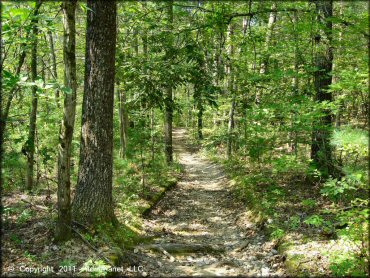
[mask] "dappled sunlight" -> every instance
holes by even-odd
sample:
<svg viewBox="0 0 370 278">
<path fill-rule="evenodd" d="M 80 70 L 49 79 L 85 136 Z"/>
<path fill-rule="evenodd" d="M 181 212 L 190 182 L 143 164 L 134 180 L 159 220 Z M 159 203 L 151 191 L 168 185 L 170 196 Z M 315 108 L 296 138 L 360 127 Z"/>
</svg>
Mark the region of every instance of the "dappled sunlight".
<svg viewBox="0 0 370 278">
<path fill-rule="evenodd" d="M 185 171 L 182 178 L 178 183 L 175 190 L 171 190 L 143 223 L 143 227 L 147 234 L 156 236 L 154 240 L 150 245 L 143 244 L 139 249 L 141 258 L 147 261 L 158 260 L 155 264 L 160 265 L 158 269 L 152 269 L 151 275 L 186 276 L 265 275 L 269 273 L 280 274 L 284 272 L 280 267 L 280 257 L 275 253 L 271 253 L 273 246 L 267 243 L 266 239 L 253 231 L 253 225 L 238 225 L 239 216 L 243 214 L 244 210 L 243 205 L 235 201 L 230 194 L 228 181 L 219 165 L 212 163 L 197 153 L 190 154 L 186 145 L 184 129 L 177 129 L 174 133 L 174 146 L 181 163 L 184 167 Z"/>
</svg>

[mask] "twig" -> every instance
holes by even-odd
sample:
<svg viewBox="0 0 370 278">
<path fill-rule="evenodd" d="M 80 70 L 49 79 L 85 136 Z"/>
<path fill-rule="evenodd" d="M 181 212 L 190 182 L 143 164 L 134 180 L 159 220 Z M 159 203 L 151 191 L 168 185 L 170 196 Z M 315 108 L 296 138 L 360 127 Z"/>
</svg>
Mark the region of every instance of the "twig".
<svg viewBox="0 0 370 278">
<path fill-rule="evenodd" d="M 43 210 L 48 210 L 49 208 L 45 206 L 36 205 L 31 203 L 30 201 L 23 199 L 20 200 L 31 205 L 31 207 L 35 207 Z"/>
<path fill-rule="evenodd" d="M 309 260 L 301 261 L 299 262 L 298 267 L 302 264 L 312 261 L 310 258 Z"/>
<path fill-rule="evenodd" d="M 94 246 L 83 237 L 75 228 L 71 227 L 72 231 L 76 233 L 84 243 L 94 251 L 96 252 L 98 256 L 105 260 L 107 263 L 113 266 L 114 264 L 113 262 L 108 259 L 108 258 L 101 254 L 101 252 Z"/>
</svg>

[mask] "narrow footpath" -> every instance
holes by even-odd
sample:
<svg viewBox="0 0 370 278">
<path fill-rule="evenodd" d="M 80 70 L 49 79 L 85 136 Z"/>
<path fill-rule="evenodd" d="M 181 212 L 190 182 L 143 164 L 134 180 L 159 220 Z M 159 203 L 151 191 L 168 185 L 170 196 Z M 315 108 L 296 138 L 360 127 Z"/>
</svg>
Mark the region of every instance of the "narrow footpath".
<svg viewBox="0 0 370 278">
<path fill-rule="evenodd" d="M 178 185 L 168 192 L 144 221 L 144 228 L 149 236 L 153 236 L 154 240 L 148 244 L 142 244 L 135 249 L 135 261 L 142 266 L 143 272 L 135 274 L 139 276 L 165 276 L 169 277 L 178 276 L 270 276 L 283 275 L 282 259 L 272 245 L 255 226 L 244 217 L 246 210 L 245 205 L 235 201 L 230 185 L 220 166 L 204 158 L 195 150 L 187 146 L 186 133 L 184 129 L 175 129 L 174 134 L 174 141 L 175 155 L 180 163 L 184 166 L 185 172 Z"/>
</svg>

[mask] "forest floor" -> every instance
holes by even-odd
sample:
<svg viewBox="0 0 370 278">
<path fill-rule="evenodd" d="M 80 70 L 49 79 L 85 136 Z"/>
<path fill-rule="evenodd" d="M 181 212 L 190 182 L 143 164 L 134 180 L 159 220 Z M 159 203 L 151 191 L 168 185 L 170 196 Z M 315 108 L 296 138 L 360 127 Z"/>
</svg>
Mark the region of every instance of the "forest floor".
<svg viewBox="0 0 370 278">
<path fill-rule="evenodd" d="M 248 220 L 245 205 L 236 201 L 235 194 L 228 180 L 225 176 L 220 166 L 201 156 L 197 149 L 187 144 L 187 137 L 184 129 L 175 129 L 174 134 L 174 142 L 175 154 L 180 162 L 184 167 L 184 175 L 175 187 L 167 193 L 164 197 L 144 220 L 143 227 L 149 237 L 153 237 L 153 241 L 149 244 L 138 245 L 133 251 L 134 264 L 139 268 L 139 272 L 132 271 L 130 275 L 149 276 L 190 276 L 194 275 L 205 276 L 259 276 L 276 275 L 280 276 L 284 274 L 283 259 L 274 248 L 273 242 L 269 241 L 253 222 Z"/>
</svg>

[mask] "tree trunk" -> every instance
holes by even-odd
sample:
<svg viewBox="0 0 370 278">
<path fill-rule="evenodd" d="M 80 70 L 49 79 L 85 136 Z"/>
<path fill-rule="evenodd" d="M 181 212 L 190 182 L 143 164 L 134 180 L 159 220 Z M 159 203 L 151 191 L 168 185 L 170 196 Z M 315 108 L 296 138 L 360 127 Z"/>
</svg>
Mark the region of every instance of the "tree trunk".
<svg viewBox="0 0 370 278">
<path fill-rule="evenodd" d="M 48 31 L 48 32 L 50 47 L 52 62 L 52 70 L 53 78 L 56 82 L 57 80 L 57 71 L 56 56 L 55 52 L 53 36 L 51 31 Z M 55 99 L 58 109 L 60 105 L 59 100 L 59 91 L 60 90 L 56 89 L 55 94 Z"/>
<path fill-rule="evenodd" d="M 165 93 L 165 119 L 164 123 L 165 133 L 165 150 L 166 160 L 168 164 L 172 164 L 173 160 L 172 133 L 173 113 L 173 107 L 172 88 L 170 84 Z M 172 31 L 173 19 L 173 0 L 169 0 L 167 4 L 167 11 L 168 29 Z M 167 50 L 166 57 L 168 61 L 171 61 L 172 51 L 171 49 Z M 173 48 L 172 41 L 172 34 L 169 34 L 169 48 Z"/>
<path fill-rule="evenodd" d="M 232 134 L 234 127 L 234 115 L 236 103 L 235 98 L 236 100 L 235 93 L 232 97 L 231 105 L 229 114 L 228 131 L 227 151 L 227 158 L 230 159 L 232 154 Z"/>
<path fill-rule="evenodd" d="M 267 29 L 267 31 L 265 44 L 265 48 L 261 66 L 260 73 L 264 74 L 269 72 L 268 71 L 269 57 L 270 57 L 269 52 L 273 31 L 275 25 L 276 19 L 276 13 L 277 12 L 273 11 L 270 14 Z M 276 10 L 276 3 L 273 3 L 271 9 L 274 10 Z"/>
<path fill-rule="evenodd" d="M 4 139 L 7 121 L 12 101 L 16 92 L 18 89 L 18 83 L 11 88 L 9 95 L 6 101 L 5 107 L 1 106 L 0 129 L 0 143 L 4 143 Z M 27 45 L 28 44 L 24 43 L 20 45 L 21 52 L 19 56 L 18 64 L 15 71 L 15 76 L 18 76 L 24 63 L 26 56 L 26 47 Z M 37 2 L 33 15 L 35 17 L 38 13 L 41 6 L 41 2 Z M 32 29 L 28 29 L 25 38 L 27 42 L 30 38 L 29 37 Z M 3 63 L 3 61 L 1 61 L 1 66 Z"/>
<path fill-rule="evenodd" d="M 155 118 L 154 109 L 152 106 L 151 111 L 150 117 L 151 129 L 151 160 L 154 161 L 155 155 L 155 129 L 154 131 L 155 123 Z"/>
<path fill-rule="evenodd" d="M 297 28 L 298 18 L 297 13 L 298 12 L 294 11 L 293 16 L 294 39 L 294 71 L 295 75 L 292 80 L 293 93 L 293 97 L 296 97 L 298 93 L 299 80 L 298 79 L 298 35 Z M 297 130 L 293 130 L 291 133 L 291 149 L 294 151 L 296 158 L 298 154 L 298 134 Z M 295 126 L 296 118 L 297 120 L 297 115 L 296 111 L 293 111 L 292 118 L 292 125 L 293 129 L 298 128 Z"/>
<path fill-rule="evenodd" d="M 228 83 L 229 91 L 232 97 L 230 110 L 229 114 L 228 125 L 227 148 L 227 158 L 230 159 L 232 154 L 232 134 L 234 127 L 234 122 L 235 102 L 236 100 L 234 86 L 234 75 L 235 77 L 234 70 L 232 64 L 234 53 L 233 39 L 234 27 L 231 23 L 229 29 L 228 39 L 229 39 L 229 56 L 228 75 L 229 73 Z"/>
<path fill-rule="evenodd" d="M 317 70 L 314 73 L 314 85 L 316 93 L 315 99 L 319 103 L 328 102 L 328 103 L 332 102 L 332 93 L 327 91 L 332 81 L 331 75 L 333 62 L 333 54 L 331 45 L 332 37 L 332 25 L 331 18 L 333 14 L 333 2 L 331 1 L 316 1 L 317 19 L 319 26 L 319 31 L 315 37 L 315 62 Z M 333 172 L 332 155 L 332 151 L 330 145 L 330 140 L 332 125 L 332 114 L 329 108 L 322 111 L 324 115 L 315 123 L 313 134 L 311 150 L 311 157 L 322 172 L 327 175 Z"/>
<path fill-rule="evenodd" d="M 128 116 L 126 104 L 126 95 L 124 91 L 120 89 L 120 84 L 121 83 L 117 82 L 117 90 L 116 88 L 117 95 L 119 114 L 120 135 L 120 143 L 119 154 L 121 158 L 126 158 L 127 148 L 127 142 Z"/>
<path fill-rule="evenodd" d="M 37 87 L 35 84 L 32 88 L 32 99 L 30 117 L 30 122 L 27 142 L 26 144 L 27 162 L 26 185 L 26 190 L 32 190 L 33 188 L 34 161 L 35 147 L 36 118 L 37 112 L 38 100 L 37 91 Z M 37 28 L 38 20 L 38 13 L 39 9 L 36 9 L 32 19 L 32 40 L 31 59 L 31 78 L 34 83 L 37 77 L 37 46 L 38 38 L 37 40 L 38 32 L 38 26 Z M 42 1 L 38 0 L 35 6 L 40 6 Z"/>
<path fill-rule="evenodd" d="M 203 139 L 203 135 L 202 131 L 203 125 L 203 111 L 204 109 L 202 103 L 201 95 L 200 91 L 198 94 L 197 103 L 197 111 L 198 109 L 197 118 L 197 125 L 198 139 L 201 140 Z M 198 87 L 196 83 L 195 86 L 195 90 L 198 90 Z"/>
<path fill-rule="evenodd" d="M 77 77 L 76 68 L 76 39 L 75 16 L 76 5 L 77 0 L 63 2 L 63 8 L 64 18 L 63 23 L 64 27 L 63 50 L 63 57 L 65 69 L 64 76 L 64 86 L 71 89 L 71 94 L 64 94 L 64 105 L 63 118 L 60 129 L 58 155 L 58 221 L 56 229 L 56 239 L 59 241 L 65 241 L 71 239 L 71 200 L 70 193 L 71 183 L 70 179 L 71 171 L 71 164 L 72 142 L 75 122 L 76 106 Z"/>
<path fill-rule="evenodd" d="M 335 119 L 335 127 L 338 128 L 341 126 L 342 122 L 342 116 L 344 112 L 345 108 L 344 98 L 341 98 L 339 104 L 339 105 Z M 337 54 L 340 58 L 342 52 L 342 48 L 343 32 L 343 26 L 340 26 L 338 42 L 339 46 L 338 49 Z M 344 5 L 344 1 L 342 0 L 340 2 L 340 18 L 344 17 L 343 16 Z M 335 83 L 337 82 L 336 78 L 334 76 L 332 82 Z M 333 62 L 333 72 L 334 70 L 336 65 Z"/>
<path fill-rule="evenodd" d="M 88 11 L 87 16 L 86 49 L 85 82 L 82 110 L 81 137 L 80 158 L 78 180 L 75 197 L 73 203 L 73 218 L 80 222 L 91 224 L 112 222 L 116 223 L 113 208 L 112 187 L 113 165 L 113 113 L 115 69 L 116 23 L 116 1 L 87 0 Z"/>
</svg>

